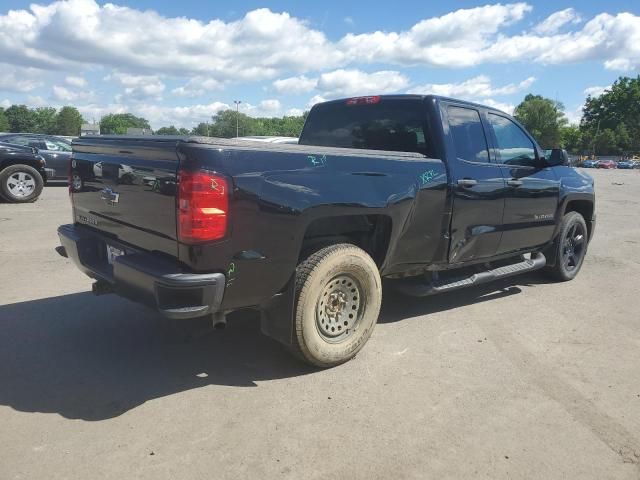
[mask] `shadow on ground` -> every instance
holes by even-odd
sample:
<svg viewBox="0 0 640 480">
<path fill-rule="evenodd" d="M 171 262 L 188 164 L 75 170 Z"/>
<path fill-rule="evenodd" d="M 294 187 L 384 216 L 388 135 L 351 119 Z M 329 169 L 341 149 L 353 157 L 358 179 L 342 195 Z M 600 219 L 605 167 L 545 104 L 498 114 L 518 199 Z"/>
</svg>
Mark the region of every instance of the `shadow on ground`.
<svg viewBox="0 0 640 480">
<path fill-rule="evenodd" d="M 315 371 L 293 358 L 278 344 L 260 334 L 258 314 L 251 312 L 238 312 L 230 316 L 227 330 L 199 334 L 207 325 L 201 322 L 192 322 L 188 325 L 159 320 L 155 313 L 114 296 L 95 297 L 88 292 L 0 306 L 0 404 L 25 412 L 57 413 L 67 418 L 95 421 L 116 417 L 152 399 L 211 384 L 244 387 L 256 386 L 255 382 L 310 374 Z M 518 286 L 539 284 L 539 277 L 521 277 L 505 283 L 422 299 L 412 299 L 392 293 L 386 295 L 380 322 L 386 323 L 454 308 L 521 292 Z"/>
</svg>

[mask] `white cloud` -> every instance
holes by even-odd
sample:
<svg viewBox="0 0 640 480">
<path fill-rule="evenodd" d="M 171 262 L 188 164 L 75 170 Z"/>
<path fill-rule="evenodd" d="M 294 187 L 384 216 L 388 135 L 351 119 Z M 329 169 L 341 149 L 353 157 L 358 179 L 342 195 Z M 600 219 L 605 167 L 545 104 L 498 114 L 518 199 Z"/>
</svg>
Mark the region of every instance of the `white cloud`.
<svg viewBox="0 0 640 480">
<path fill-rule="evenodd" d="M 41 96 L 35 95 L 29 95 L 26 102 L 28 106 L 35 107 L 39 107 L 50 106 L 48 101 Z"/>
<path fill-rule="evenodd" d="M 585 96 L 588 96 L 597 97 L 603 94 L 606 90 L 610 88 L 612 86 L 608 85 L 610 86 L 594 86 L 586 88 L 583 92 Z"/>
<path fill-rule="evenodd" d="M 578 15 L 572 8 L 556 12 L 529 31 L 522 27 L 518 33 L 516 24 L 533 10 L 528 3 L 493 4 L 457 10 L 438 17 L 425 18 L 403 31 L 373 31 L 347 35 L 335 41 L 330 41 L 322 30 L 312 28 L 308 22 L 284 12 L 274 12 L 267 8 L 255 9 L 236 21 L 216 19 L 205 21 L 184 17 L 167 17 L 151 10 L 144 11 L 108 3 L 101 5 L 92 0 L 59 0 L 45 5 L 32 4 L 28 9 L 12 10 L 0 16 L 0 56 L 5 63 L 73 72 L 79 68 L 97 66 L 121 72 L 188 79 L 193 76 L 205 76 L 216 82 L 254 82 L 286 75 L 298 75 L 335 69 L 352 69 L 363 64 L 421 65 L 453 68 L 495 63 L 522 62 L 557 64 L 586 61 L 600 61 L 608 69 L 626 71 L 636 69 L 640 64 L 640 16 L 630 13 L 601 13 L 578 27 Z M 186 85 L 178 94 L 191 95 Z"/>
<path fill-rule="evenodd" d="M 582 112 L 583 105 L 578 105 L 571 109 L 565 111 L 565 115 L 567 118 L 569 123 L 573 125 L 579 124 L 582 118 L 583 110 Z"/>
<path fill-rule="evenodd" d="M 304 75 L 282 79 L 279 79 L 273 82 L 273 87 L 277 92 L 285 94 L 292 94 L 292 95 L 309 92 L 315 89 L 318 81 L 317 78 L 309 78 Z"/>
<path fill-rule="evenodd" d="M 8 108 L 13 104 L 8 99 L 3 99 L 0 103 L 0 107 L 4 108 Z"/>
<path fill-rule="evenodd" d="M 216 80 L 256 80 L 275 77 L 279 71 L 315 69 L 317 65 L 332 65 L 341 57 L 322 32 L 309 28 L 307 23 L 286 13 L 275 13 L 266 8 L 251 11 L 239 20 L 231 22 L 215 19 L 207 22 L 185 17 L 165 17 L 151 10 L 144 11 L 108 3 L 101 6 L 93 0 L 58 0 L 46 6 L 33 5 L 27 10 L 14 10 L 0 17 L 0 56 L 9 58 L 14 62 L 52 68 L 70 67 L 75 64 L 109 66 L 118 70 L 181 75 L 210 73 Z"/>
<path fill-rule="evenodd" d="M 41 86 L 43 81 L 38 80 L 42 77 L 42 72 L 36 69 L 19 67 L 2 63 L 0 63 L 0 91 L 11 92 L 16 92 L 20 93 L 29 92 Z M 0 28 L 0 39 L 2 34 Z"/>
<path fill-rule="evenodd" d="M 398 71 L 381 71 L 369 73 L 354 69 L 339 69 L 330 72 L 322 73 L 318 78 L 311 78 L 304 76 L 291 77 L 274 81 L 273 86 L 276 91 L 283 94 L 297 94 L 309 92 L 315 90 L 321 92 L 323 98 L 334 98 L 342 96 L 362 95 L 392 93 L 401 91 L 409 85 L 409 79 Z"/>
<path fill-rule="evenodd" d="M 500 110 L 511 115 L 515 109 L 515 105 L 508 103 L 496 101 L 490 98 L 486 98 L 484 99 L 478 100 L 478 103 Z"/>
<path fill-rule="evenodd" d="M 328 99 L 320 95 L 315 95 L 309 100 L 307 104 L 307 108 L 311 108 L 313 105 L 327 101 Z"/>
<path fill-rule="evenodd" d="M 518 83 L 513 83 L 498 87 L 492 85 L 492 80 L 487 76 L 481 75 L 459 83 L 435 84 L 428 84 L 411 88 L 408 93 L 423 94 L 431 94 L 468 99 L 487 98 L 495 96 L 502 96 L 509 95 L 529 89 L 536 79 L 534 77 L 530 77 Z"/>
<path fill-rule="evenodd" d="M 158 76 L 152 75 L 133 75 L 125 73 L 117 72 L 105 77 L 106 80 L 115 82 L 124 88 L 123 93 L 117 98 L 121 101 L 125 99 L 136 101 L 144 100 L 154 98 L 158 99 L 165 90 L 165 85 Z"/>
<path fill-rule="evenodd" d="M 563 10 L 555 12 L 545 19 L 545 20 L 534 27 L 534 32 L 543 35 L 551 35 L 557 33 L 561 28 L 569 23 L 579 23 L 581 19 L 580 15 L 572 8 L 568 8 Z"/>
<path fill-rule="evenodd" d="M 201 122 L 211 121 L 211 117 L 221 110 L 225 110 L 231 108 L 228 104 L 221 102 L 215 102 L 208 104 L 199 104 L 187 106 L 168 106 L 142 103 L 131 105 L 116 103 L 104 105 L 96 104 L 90 104 L 78 106 L 78 108 L 85 118 L 98 120 L 103 116 L 109 113 L 124 113 L 128 112 L 146 118 L 154 129 L 164 126 L 173 125 L 180 127 L 192 128 Z"/>
<path fill-rule="evenodd" d="M 59 101 L 66 102 L 79 102 L 77 101 L 85 102 L 90 101 L 94 96 L 94 92 L 67 88 L 68 87 L 57 85 L 53 85 L 52 90 L 53 98 Z"/>
<path fill-rule="evenodd" d="M 268 112 L 279 112 L 281 109 L 281 104 L 279 100 L 275 99 L 269 99 L 261 101 L 259 105 L 261 110 Z"/>
<path fill-rule="evenodd" d="M 193 78 L 192 78 L 184 85 L 176 88 L 172 90 L 172 94 L 183 97 L 194 97 L 201 96 L 211 91 L 224 89 L 224 84 L 212 78 L 198 76 Z"/>
<path fill-rule="evenodd" d="M 287 116 L 302 116 L 304 112 L 304 110 L 299 108 L 291 108 L 287 110 L 285 114 Z"/>
<path fill-rule="evenodd" d="M 372 73 L 366 73 L 359 70 L 348 70 L 340 69 L 335 71 L 321 74 L 317 82 L 317 89 L 322 93 L 324 97 L 334 98 L 342 96 L 363 95 L 391 93 L 397 92 L 404 89 L 409 85 L 409 81 L 407 77 L 396 71 L 380 71 Z"/>
<path fill-rule="evenodd" d="M 532 8 L 524 2 L 504 5 L 500 4 L 458 10 L 442 16 L 422 20 L 405 32 L 384 32 L 380 31 L 355 35 L 349 33 L 339 43 L 339 48 L 347 52 L 351 60 L 362 62 L 387 62 L 397 64 L 417 65 L 421 64 L 454 67 L 470 66 L 478 63 L 478 53 L 489 47 L 499 30 L 522 19 Z"/>
<path fill-rule="evenodd" d="M 79 76 L 75 76 L 71 75 L 72 76 L 67 76 L 65 79 L 65 83 L 66 83 L 71 86 L 75 87 L 82 88 L 87 86 L 87 82 L 83 77 Z"/>
</svg>

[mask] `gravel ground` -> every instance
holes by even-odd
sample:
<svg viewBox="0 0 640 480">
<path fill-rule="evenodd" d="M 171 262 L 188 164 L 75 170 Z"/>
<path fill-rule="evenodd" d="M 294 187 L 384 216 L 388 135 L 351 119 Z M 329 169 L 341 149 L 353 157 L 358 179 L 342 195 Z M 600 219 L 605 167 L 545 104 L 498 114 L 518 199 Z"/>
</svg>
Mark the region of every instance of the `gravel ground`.
<svg viewBox="0 0 640 480">
<path fill-rule="evenodd" d="M 38 203 L 0 207 L 0 479 L 152 479 L 325 478 L 375 479 L 406 478 L 639 479 L 640 472 L 640 171 L 591 171 L 596 178 L 598 225 L 583 270 L 575 282 L 553 284 L 536 274 L 513 278 L 501 283 L 425 299 L 409 299 L 386 293 L 380 322 L 368 345 L 355 360 L 333 370 L 317 371 L 296 362 L 274 342 L 260 334 L 256 314 L 234 313 L 226 331 L 191 336 L 197 325 L 179 326 L 159 319 L 153 312 L 113 296 L 93 297 L 88 291 L 92 282 L 52 250 L 57 245 L 56 226 L 70 221 L 71 213 L 65 187 L 47 187 Z"/>
</svg>

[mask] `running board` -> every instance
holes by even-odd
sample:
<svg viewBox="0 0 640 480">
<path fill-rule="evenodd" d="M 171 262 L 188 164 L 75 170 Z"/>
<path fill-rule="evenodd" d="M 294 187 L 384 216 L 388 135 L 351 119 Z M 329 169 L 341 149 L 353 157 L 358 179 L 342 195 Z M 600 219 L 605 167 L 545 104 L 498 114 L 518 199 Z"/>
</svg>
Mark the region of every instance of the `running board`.
<svg viewBox="0 0 640 480">
<path fill-rule="evenodd" d="M 520 262 L 476 273 L 469 276 L 455 279 L 443 280 L 437 280 L 431 283 L 410 281 L 402 281 L 394 282 L 394 287 L 399 291 L 407 295 L 419 297 L 427 296 L 442 293 L 491 282 L 496 280 L 505 278 L 523 273 L 537 270 L 543 268 L 546 264 L 546 257 L 541 253 L 532 254 L 531 259 L 525 259 Z"/>
</svg>

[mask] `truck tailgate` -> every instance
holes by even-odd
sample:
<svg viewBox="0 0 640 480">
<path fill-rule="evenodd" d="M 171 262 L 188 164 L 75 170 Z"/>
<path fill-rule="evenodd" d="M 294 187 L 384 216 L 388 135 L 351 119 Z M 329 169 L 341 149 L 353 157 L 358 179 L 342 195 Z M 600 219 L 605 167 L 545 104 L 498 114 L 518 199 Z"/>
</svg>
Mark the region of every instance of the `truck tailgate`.
<svg viewBox="0 0 640 480">
<path fill-rule="evenodd" d="M 71 167 L 82 179 L 82 188 L 72 193 L 74 222 L 86 225 L 110 237 L 144 250 L 162 252 L 175 257 L 177 253 L 176 226 L 176 179 L 179 162 L 176 151 L 176 140 L 142 139 L 138 137 L 130 138 L 91 137 L 74 140 Z"/>
</svg>

